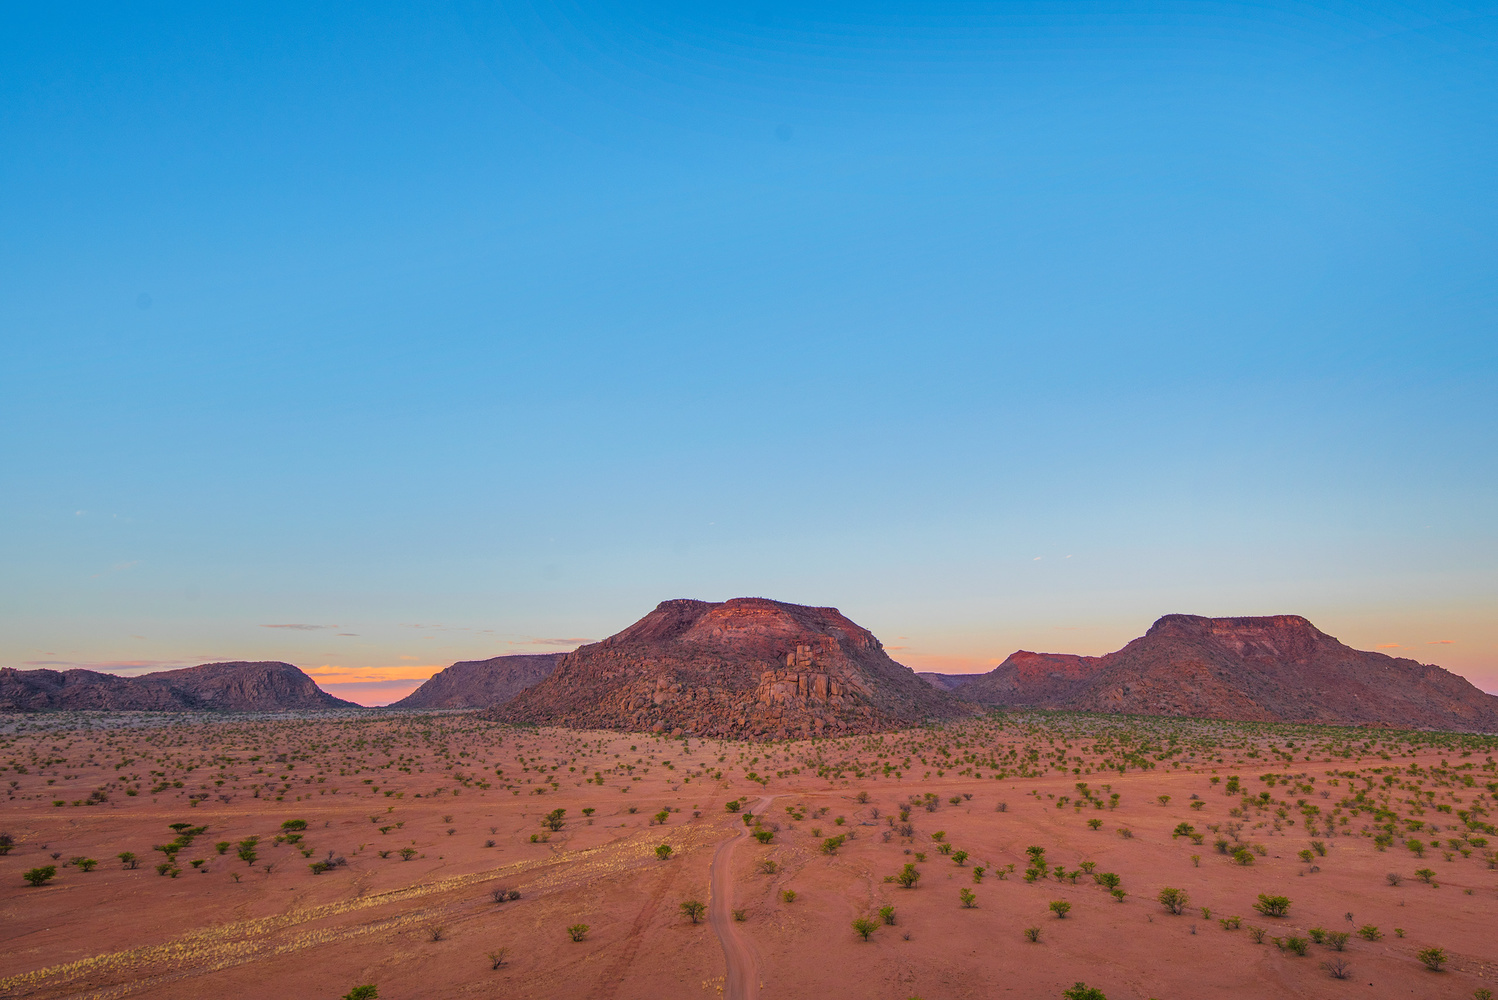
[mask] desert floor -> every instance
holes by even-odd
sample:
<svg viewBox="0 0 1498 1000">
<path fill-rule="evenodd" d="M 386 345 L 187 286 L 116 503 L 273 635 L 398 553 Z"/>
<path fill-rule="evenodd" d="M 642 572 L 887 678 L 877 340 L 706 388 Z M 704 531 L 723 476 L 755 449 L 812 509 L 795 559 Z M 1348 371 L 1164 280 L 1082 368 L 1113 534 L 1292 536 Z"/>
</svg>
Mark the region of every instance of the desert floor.
<svg viewBox="0 0 1498 1000">
<path fill-rule="evenodd" d="M 0 860 L 0 997 L 341 997 L 359 984 L 376 984 L 381 1000 L 456 996 L 870 998 L 1056 997 L 1080 980 L 1114 1000 L 1234 997 L 1470 997 L 1498 987 L 1497 737 L 1031 713 L 873 737 L 763 744 L 498 726 L 468 714 L 369 713 L 315 717 L 10 716 L 0 729 L 0 828 L 15 844 Z M 684 915 L 686 901 L 701 901 L 751 966 L 735 989 L 712 921 Z M 1260 894 L 1290 900 L 1284 917 L 1256 912 Z M 1189 895 L 1178 915 L 1158 900 L 1166 887 Z M 1442 970 L 1428 970 L 1419 953 L 1443 948 Z M 23 875 L 49 865 L 56 875 L 35 887 Z M 895 879 L 910 865 L 919 878 L 911 889 Z M 852 926 L 859 917 L 874 921 L 867 941 Z M 715 852 L 720 893 L 709 891 Z"/>
</svg>

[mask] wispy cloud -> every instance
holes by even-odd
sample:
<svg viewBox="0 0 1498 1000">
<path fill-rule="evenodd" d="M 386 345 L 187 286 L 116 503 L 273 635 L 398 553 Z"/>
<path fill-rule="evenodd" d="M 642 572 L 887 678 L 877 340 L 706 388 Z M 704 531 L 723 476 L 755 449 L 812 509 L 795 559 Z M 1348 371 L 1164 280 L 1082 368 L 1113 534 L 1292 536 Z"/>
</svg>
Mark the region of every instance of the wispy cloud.
<svg viewBox="0 0 1498 1000">
<path fill-rule="evenodd" d="M 528 639 L 510 641 L 506 644 L 513 646 L 545 645 L 558 646 L 577 646 L 595 641 L 589 638 L 574 637 L 564 638 L 533 637 Z"/>
<path fill-rule="evenodd" d="M 368 684 L 410 681 L 424 681 L 446 666 L 442 664 L 407 664 L 385 667 L 346 667 L 334 664 L 324 664 L 319 666 L 304 668 L 304 672 L 315 679 L 321 685 L 329 683 L 337 684 L 356 683 Z"/>
<path fill-rule="evenodd" d="M 339 628 L 335 625 L 327 625 L 300 623 L 281 623 L 277 624 L 261 624 L 260 627 L 274 629 L 281 629 L 302 631 L 325 630 L 329 630 Z"/>
<path fill-rule="evenodd" d="M 1453 644 L 1454 640 L 1445 639 L 1441 640 L 1433 640 L 1426 643 L 1427 644 Z"/>
<path fill-rule="evenodd" d="M 1385 643 L 1381 644 L 1377 644 L 1375 648 L 1380 649 L 1386 649 L 1401 648 L 1401 644 L 1397 643 Z"/>
</svg>

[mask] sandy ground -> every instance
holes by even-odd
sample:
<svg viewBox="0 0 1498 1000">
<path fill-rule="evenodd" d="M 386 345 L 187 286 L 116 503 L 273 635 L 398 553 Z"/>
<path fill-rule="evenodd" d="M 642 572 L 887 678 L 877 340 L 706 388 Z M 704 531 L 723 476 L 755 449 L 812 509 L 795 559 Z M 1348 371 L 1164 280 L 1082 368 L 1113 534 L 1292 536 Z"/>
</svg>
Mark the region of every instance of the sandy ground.
<svg viewBox="0 0 1498 1000">
<path fill-rule="evenodd" d="M 469 996 L 645 998 L 732 996 L 714 923 L 687 919 L 681 902 L 732 912 L 763 998 L 1055 997 L 1080 980 L 1114 1000 L 1235 997 L 1464 997 L 1498 986 L 1498 839 L 1488 826 L 1498 816 L 1498 738 L 1034 714 L 870 738 L 755 744 L 496 726 L 461 713 L 300 719 L 33 716 L 0 728 L 0 827 L 16 844 L 0 861 L 0 997 L 341 997 L 357 984 L 376 984 L 382 999 Z M 717 848 L 747 828 L 741 810 L 773 795 L 752 828 L 725 856 L 731 901 L 712 896 L 709 871 Z M 1309 941 L 1303 957 L 1293 947 L 1314 930 L 1351 935 L 1343 951 Z M 1283 918 L 1254 911 L 1260 893 L 1291 900 Z M 1166 886 L 1190 896 L 1178 916 L 1156 900 Z M 1445 949 L 1443 970 L 1429 971 L 1416 955 L 1430 946 Z M 1045 874 L 1027 881 L 1031 847 L 1044 848 Z M 204 829 L 173 850 L 173 822 Z M 50 864 L 56 876 L 33 888 L 23 873 Z M 892 880 L 909 863 L 920 875 L 913 889 Z M 864 916 L 877 924 L 866 942 L 851 924 Z M 1350 976 L 1335 980 L 1323 964 L 1344 960 Z M 1094 877 L 1117 874 L 1121 901 Z M 561 809 L 554 832 L 542 820 Z"/>
</svg>

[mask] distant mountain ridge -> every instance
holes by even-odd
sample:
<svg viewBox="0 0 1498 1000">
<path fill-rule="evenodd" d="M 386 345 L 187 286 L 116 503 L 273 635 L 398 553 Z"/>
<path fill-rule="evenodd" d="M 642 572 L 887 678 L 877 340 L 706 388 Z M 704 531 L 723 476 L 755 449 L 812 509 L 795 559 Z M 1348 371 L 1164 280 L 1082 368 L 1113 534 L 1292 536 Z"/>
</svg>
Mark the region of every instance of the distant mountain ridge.
<svg viewBox="0 0 1498 1000">
<path fill-rule="evenodd" d="M 486 660 L 457 662 L 434 675 L 409 695 L 389 706 L 393 708 L 436 709 L 485 708 L 504 704 L 523 691 L 548 677 L 565 654 L 555 653 L 501 655 Z"/>
<path fill-rule="evenodd" d="M 891 659 L 876 638 L 833 608 L 808 607 L 760 598 L 740 598 L 717 603 L 694 600 L 667 600 L 622 632 L 563 656 L 549 677 L 488 714 L 501 721 L 757 739 L 867 733 L 972 713 L 974 709 L 921 681 L 914 672 Z"/>
<path fill-rule="evenodd" d="M 1219 618 L 1171 613 L 1158 619 L 1146 634 L 1117 651 L 1097 657 L 1017 651 L 991 672 L 978 675 L 930 675 L 928 683 L 939 683 L 959 697 L 979 704 L 1260 721 L 1388 725 L 1409 728 L 1498 731 L 1498 696 L 1486 694 L 1460 676 L 1433 665 L 1350 648 L 1297 615 Z"/>
<path fill-rule="evenodd" d="M 213 663 L 128 677 L 81 669 L 58 671 L 48 669 L 24 670 L 0 667 L 0 711 L 83 710 L 142 711 L 262 711 L 349 708 L 361 707 L 322 691 L 308 675 L 291 664 L 276 661 L 238 662 Z"/>
</svg>

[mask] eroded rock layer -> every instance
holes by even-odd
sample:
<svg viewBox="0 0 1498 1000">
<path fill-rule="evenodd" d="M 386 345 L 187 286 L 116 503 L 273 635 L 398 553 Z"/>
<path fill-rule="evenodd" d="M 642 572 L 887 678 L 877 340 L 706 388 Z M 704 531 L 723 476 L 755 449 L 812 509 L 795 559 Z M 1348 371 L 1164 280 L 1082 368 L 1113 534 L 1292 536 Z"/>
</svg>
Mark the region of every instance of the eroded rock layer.
<svg viewBox="0 0 1498 1000">
<path fill-rule="evenodd" d="M 290 663 L 270 662 L 224 662 L 128 677 L 80 669 L 61 671 L 0 669 L 0 710 L 21 711 L 51 710 L 170 711 L 197 710 L 232 711 L 267 711 L 360 707 L 322 691 L 308 675 Z"/>
<path fill-rule="evenodd" d="M 523 691 L 545 679 L 554 670 L 563 653 L 510 654 L 479 661 L 460 661 L 437 673 L 409 695 L 389 706 L 395 708 L 445 709 L 485 708 L 504 704 Z"/>
<path fill-rule="evenodd" d="M 1220 618 L 1175 614 L 1159 618 L 1146 634 L 1117 651 L 1098 657 L 1017 652 L 993 671 L 951 686 L 957 696 L 983 704 L 1262 721 L 1388 725 L 1409 728 L 1498 731 L 1498 699 L 1441 667 L 1350 648 L 1297 615 Z"/>
<path fill-rule="evenodd" d="M 872 732 L 970 713 L 973 709 L 933 688 L 887 655 L 878 639 L 834 609 L 808 607 L 758 598 L 741 598 L 718 603 L 689 600 L 668 600 L 623 632 L 565 655 L 548 678 L 491 713 L 503 721 L 734 737 L 776 738 Z"/>
</svg>

